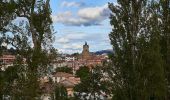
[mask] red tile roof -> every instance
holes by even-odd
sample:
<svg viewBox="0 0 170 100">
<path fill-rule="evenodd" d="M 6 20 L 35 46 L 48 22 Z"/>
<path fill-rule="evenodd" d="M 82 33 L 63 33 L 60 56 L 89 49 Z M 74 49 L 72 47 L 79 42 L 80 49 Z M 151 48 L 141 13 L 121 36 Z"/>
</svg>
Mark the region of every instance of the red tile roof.
<svg viewBox="0 0 170 100">
<path fill-rule="evenodd" d="M 74 77 L 74 75 L 68 73 L 62 72 L 57 72 L 53 74 L 55 77 Z"/>
</svg>

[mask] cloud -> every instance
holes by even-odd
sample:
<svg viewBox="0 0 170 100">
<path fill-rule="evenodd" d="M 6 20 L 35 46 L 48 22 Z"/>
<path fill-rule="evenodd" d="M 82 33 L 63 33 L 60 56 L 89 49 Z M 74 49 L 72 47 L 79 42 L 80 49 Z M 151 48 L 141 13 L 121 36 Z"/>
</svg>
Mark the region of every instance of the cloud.
<svg viewBox="0 0 170 100">
<path fill-rule="evenodd" d="M 62 38 L 57 39 L 56 42 L 59 43 L 64 44 L 69 43 L 69 39 L 67 38 L 62 37 Z"/>
<path fill-rule="evenodd" d="M 93 20 L 101 20 L 107 18 L 109 16 L 110 12 L 107 6 L 108 5 L 105 5 L 101 7 L 91 7 L 80 9 L 78 12 L 78 16 L 84 19 Z"/>
<path fill-rule="evenodd" d="M 69 54 L 78 53 L 76 52 L 80 53 L 82 51 L 80 50 L 76 50 L 64 49 L 59 49 L 59 53 L 64 53 Z"/>
<path fill-rule="evenodd" d="M 82 46 L 79 44 L 74 43 L 70 44 L 67 44 L 63 45 L 63 49 L 76 50 L 82 49 Z"/>
<path fill-rule="evenodd" d="M 59 13 L 55 16 L 52 16 L 53 21 L 56 22 L 63 22 L 67 20 L 65 19 L 72 16 L 72 13 L 69 11 L 65 11 L 67 12 Z"/>
<path fill-rule="evenodd" d="M 109 38 L 105 32 L 104 33 L 102 32 L 98 32 L 100 33 L 96 32 L 95 33 L 93 32 L 89 32 L 89 33 L 72 30 L 66 29 L 67 30 L 63 30 L 62 33 L 65 33 L 61 35 L 63 36 L 58 36 L 56 40 L 55 45 L 58 49 L 58 50 L 63 52 L 66 53 L 70 53 L 79 52 L 79 53 L 81 52 L 83 47 L 82 47 L 85 41 L 87 41 L 87 42 L 90 46 L 90 50 L 91 52 L 94 51 L 105 49 L 107 49 L 111 47 L 110 45 L 110 41 Z M 97 27 L 99 27 L 98 25 Z"/>
<path fill-rule="evenodd" d="M 82 24 L 86 24 L 87 22 L 87 21 L 81 18 L 75 18 L 72 16 L 72 12 L 68 11 L 62 13 L 58 13 L 56 16 L 52 16 L 53 21 L 56 22 L 61 23 L 65 25 L 67 25 L 80 26 Z"/>
<path fill-rule="evenodd" d="M 71 44 L 67 43 L 69 44 L 63 44 L 62 46 L 58 47 L 59 52 L 67 53 L 70 54 L 76 52 L 81 52 L 82 50 L 82 45 L 79 43 L 69 43 Z"/>
<path fill-rule="evenodd" d="M 61 23 L 65 25 L 74 26 L 84 26 L 99 25 L 101 24 L 101 22 L 108 18 L 109 14 L 110 14 L 110 10 L 108 9 L 107 5 L 104 5 L 100 7 L 86 7 L 88 8 L 79 9 L 77 13 L 77 16 L 73 16 L 72 13 L 73 12 L 67 11 L 62 13 L 58 13 L 57 15 L 52 16 L 53 21 L 59 23 Z"/>
<path fill-rule="evenodd" d="M 80 40 L 85 38 L 87 34 L 81 33 L 77 32 L 79 33 L 66 34 L 68 35 L 66 36 L 68 39 L 75 40 Z"/>
<path fill-rule="evenodd" d="M 61 4 L 62 7 L 81 7 L 85 5 L 83 2 L 71 2 L 63 1 Z"/>
<path fill-rule="evenodd" d="M 59 38 L 58 36 L 55 42 L 61 44 L 65 45 L 66 44 L 73 42 L 76 42 L 86 39 L 87 35 L 87 34 L 80 32 L 75 32 L 69 31 L 69 33 L 65 33 L 65 34 L 61 36 L 63 37 L 60 36 Z"/>
</svg>

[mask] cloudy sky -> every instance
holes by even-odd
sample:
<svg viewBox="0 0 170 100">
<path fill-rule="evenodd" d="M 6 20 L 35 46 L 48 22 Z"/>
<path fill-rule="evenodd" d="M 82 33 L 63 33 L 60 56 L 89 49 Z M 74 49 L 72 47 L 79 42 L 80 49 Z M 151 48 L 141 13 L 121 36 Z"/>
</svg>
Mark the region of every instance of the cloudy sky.
<svg viewBox="0 0 170 100">
<path fill-rule="evenodd" d="M 100 50 L 111 49 L 111 47 L 108 35 L 111 30 L 111 26 L 109 24 L 109 20 L 108 18 L 110 13 L 107 5 L 109 1 L 114 3 L 117 1 L 115 0 L 51 0 L 52 16 L 52 17 L 54 24 L 54 28 L 57 32 L 55 35 L 55 39 L 54 45 L 58 50 L 63 52 L 64 53 L 68 53 L 81 52 L 82 48 L 82 46 L 86 40 L 89 45 L 90 45 L 90 51 L 92 52 Z"/>
</svg>

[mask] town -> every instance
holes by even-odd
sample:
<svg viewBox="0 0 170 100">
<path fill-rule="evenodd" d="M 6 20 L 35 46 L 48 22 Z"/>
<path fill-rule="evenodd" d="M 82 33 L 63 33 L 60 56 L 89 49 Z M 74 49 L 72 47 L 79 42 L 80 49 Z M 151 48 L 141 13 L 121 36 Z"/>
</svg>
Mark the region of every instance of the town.
<svg viewBox="0 0 170 100">
<path fill-rule="evenodd" d="M 107 53 L 104 53 L 100 55 L 97 55 L 93 53 L 90 53 L 89 48 L 89 46 L 86 41 L 85 43 L 82 47 L 82 53 L 80 54 L 58 54 L 57 56 L 52 62 L 49 67 L 49 73 L 45 76 L 43 76 L 39 78 L 40 84 L 40 88 L 43 93 L 41 99 L 43 100 L 47 100 L 51 99 L 51 95 L 54 91 L 54 86 L 58 84 L 59 84 L 65 87 L 67 91 L 67 95 L 71 97 L 74 97 L 74 88 L 77 84 L 81 83 L 80 77 L 77 77 L 76 75 L 76 71 L 77 71 L 82 67 L 87 67 L 91 70 L 95 67 L 102 66 L 104 62 L 109 62 L 108 55 Z M 11 66 L 15 66 L 13 65 L 16 59 L 15 50 L 11 48 L 11 50 L 8 50 L 5 46 L 3 51 L 2 56 L 0 56 L 0 65 L 1 70 L 4 70 Z M 63 71 L 65 70 L 58 71 L 59 69 L 63 69 L 61 68 L 70 69 L 70 73 Z M 22 61 L 24 65 L 27 65 L 27 62 L 26 64 L 23 58 L 23 61 Z M 52 80 L 52 81 L 50 84 L 50 80 Z"/>
<path fill-rule="evenodd" d="M 0 0 L 0 100 L 170 100 L 170 0 Z"/>
</svg>

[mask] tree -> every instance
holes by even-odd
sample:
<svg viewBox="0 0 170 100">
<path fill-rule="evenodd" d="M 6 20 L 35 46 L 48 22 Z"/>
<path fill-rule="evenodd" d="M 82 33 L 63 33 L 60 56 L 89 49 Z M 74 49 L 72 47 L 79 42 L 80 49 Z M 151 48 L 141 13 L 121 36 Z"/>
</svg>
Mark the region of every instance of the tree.
<svg viewBox="0 0 170 100">
<path fill-rule="evenodd" d="M 2 98 L 4 95 L 4 97 L 16 94 L 13 92 L 15 91 L 14 86 L 14 85 L 16 81 L 19 77 L 18 73 L 17 75 L 17 70 L 18 68 L 17 67 L 9 66 L 10 67 L 5 70 L 6 71 L 1 71 L 0 77 L 1 81 L 1 84 L 0 85 L 2 94 L 0 95 L 2 96 L 1 99 L 3 100 Z"/>
<path fill-rule="evenodd" d="M 72 74 L 73 72 L 72 73 L 72 68 L 66 66 L 64 67 L 60 67 L 56 68 L 56 72 L 63 72 Z"/>
<path fill-rule="evenodd" d="M 76 71 L 76 75 L 78 78 L 79 76 L 81 80 L 82 80 L 88 77 L 90 72 L 90 71 L 89 67 L 85 66 L 81 67 Z"/>
<path fill-rule="evenodd" d="M 16 6 L 16 2 L 14 0 L 10 0 L 7 2 L 6 0 L 6 2 L 1 0 L 0 3 L 0 13 L 1 11 L 0 16 L 0 22 L 1 20 L 0 27 L 0 33 L 5 32 L 7 31 L 5 27 L 15 18 L 14 14 L 17 7 Z"/>
<path fill-rule="evenodd" d="M 109 75 L 113 84 L 113 99 L 118 100 L 133 100 L 164 99 L 165 95 L 164 69 L 162 65 L 162 60 L 160 52 L 160 48 L 159 43 L 160 43 L 159 24 L 160 23 L 158 19 L 156 5 L 157 7 L 156 1 L 138 0 L 118 0 L 118 5 L 110 4 L 109 3 L 109 7 L 112 12 L 110 18 L 110 22 L 112 26 L 112 31 L 109 35 L 114 52 L 115 51 L 113 56 L 110 70 L 108 70 Z"/>
<path fill-rule="evenodd" d="M 2 43 L 7 42 L 5 33 L 7 30 L 6 28 L 9 23 L 15 18 L 14 14 L 15 8 L 16 10 L 16 5 L 14 1 L 12 0 L 7 1 L 9 2 L 5 2 L 1 0 L 0 3 L 0 13 L 1 11 L 0 16 L 0 22 L 1 20 L 0 27 L 0 56 L 1 56 L 3 49 Z M 3 84 L 4 80 L 4 72 L 0 70 L 0 99 L 2 99 L 4 92 L 3 94 L 4 82 Z"/>
<path fill-rule="evenodd" d="M 102 67 L 98 66 L 95 67 L 88 71 L 90 72 L 86 73 L 80 73 L 78 74 L 81 79 L 81 83 L 80 83 L 74 87 L 74 89 L 77 93 L 76 94 L 77 97 L 86 99 L 89 98 L 89 100 L 96 100 L 101 99 L 101 97 L 102 93 L 103 93 L 107 94 L 108 92 L 108 88 L 107 81 L 103 80 L 104 79 L 103 74 L 103 72 Z M 83 67 L 85 68 L 81 67 L 83 68 L 79 70 L 82 72 L 85 70 L 86 72 L 87 70 L 86 68 L 88 67 Z"/>
<path fill-rule="evenodd" d="M 55 99 L 53 100 L 68 100 L 68 97 L 66 88 L 63 86 L 58 84 L 57 86 L 56 84 L 54 95 L 55 93 Z"/>
<path fill-rule="evenodd" d="M 159 13 L 160 17 L 159 17 L 162 22 L 160 26 L 161 32 L 160 31 L 161 35 L 161 42 L 160 44 L 161 48 L 161 52 L 164 63 L 164 67 L 166 72 L 167 88 L 167 99 L 170 99 L 170 91 L 169 93 L 170 87 L 169 89 L 170 83 L 170 66 L 169 68 L 170 64 L 170 26 L 169 28 L 170 22 L 170 0 L 159 0 L 159 5 L 160 3 L 159 10 L 160 8 Z"/>
<path fill-rule="evenodd" d="M 81 54 L 77 53 L 73 53 L 73 54 L 70 55 L 72 56 L 79 56 Z"/>
<path fill-rule="evenodd" d="M 21 52 L 21 56 L 23 56 L 25 58 L 28 65 L 27 68 L 28 66 L 27 72 L 28 70 L 27 77 L 29 81 L 27 81 L 29 88 L 27 88 L 28 94 L 25 95 L 31 99 L 35 99 L 39 94 L 39 86 L 38 77 L 40 77 L 44 71 L 48 64 L 49 64 L 47 56 L 47 50 L 49 47 L 51 42 L 52 34 L 52 29 L 51 27 L 52 21 L 50 16 L 51 12 L 49 4 L 49 0 L 45 1 L 41 0 L 29 0 L 31 1 L 24 0 L 26 1 L 20 2 L 18 3 L 19 7 L 17 13 L 16 11 L 17 16 L 21 17 L 25 17 L 28 21 L 29 22 L 26 22 L 30 24 L 26 25 L 25 29 L 28 30 L 26 34 L 22 33 L 22 31 L 19 31 L 19 32 L 23 38 L 24 37 L 28 39 L 27 37 L 29 37 L 33 40 L 31 41 L 33 44 L 33 48 L 29 48 L 32 47 L 25 41 L 20 41 L 20 39 L 23 39 L 19 37 L 20 35 L 15 34 L 14 35 L 14 39 L 17 39 L 19 44 L 24 43 L 23 46 L 23 48 L 17 48 L 19 52 L 20 50 Z M 22 28 L 16 28 L 16 32 L 18 33 L 18 31 Z M 16 46 L 18 47 L 20 45 L 16 44 L 14 44 L 16 48 Z M 25 51 L 24 55 L 22 55 L 23 51 Z M 14 29 L 11 31 L 15 33 Z M 14 40 L 14 42 L 15 43 L 16 40 Z M 28 48 L 28 49 L 26 48 L 27 46 Z M 44 50 L 42 48 L 43 46 Z M 30 84 L 33 83 L 35 84 Z"/>
<path fill-rule="evenodd" d="M 13 19 L 15 19 L 15 14 L 14 13 L 16 9 L 16 3 L 12 0 L 7 1 L 9 2 L 5 2 L 1 0 L 0 3 L 0 13 L 1 11 L 0 16 L 0 22 L 1 20 L 0 27 L 0 56 L 2 52 L 3 47 L 2 44 L 2 43 L 7 42 L 5 33 L 9 30 L 7 29 L 9 24 L 10 24 Z"/>
<path fill-rule="evenodd" d="M 19 74 L 23 73 L 24 76 L 20 75 L 22 76 L 16 81 L 17 85 L 18 86 L 16 90 L 19 90 L 23 92 L 22 97 L 17 98 L 20 99 L 29 99 L 33 100 L 37 98 L 40 94 L 39 93 L 39 85 L 38 78 L 45 74 L 46 67 L 48 66 L 54 57 L 52 53 L 54 53 L 54 51 L 51 43 L 53 42 L 53 31 L 51 15 L 51 11 L 49 3 L 49 0 L 11 0 L 7 1 L 1 1 L 0 4 L 1 10 L 3 10 L 0 16 L 1 16 L 3 23 L 1 23 L 1 28 L 0 32 L 11 32 L 13 36 L 9 37 L 7 33 L 3 34 L 5 38 L 5 42 L 7 42 L 11 44 L 16 49 L 19 60 L 14 64 L 22 66 L 22 68 L 17 70 L 18 75 Z M 21 17 L 26 19 L 22 20 L 18 23 L 9 23 L 16 18 L 20 18 Z M 27 66 L 23 64 L 23 59 L 25 59 Z M 19 87 L 20 83 L 21 81 L 23 87 Z M 2 38 L 1 37 L 0 44 L 2 40 Z"/>
</svg>

